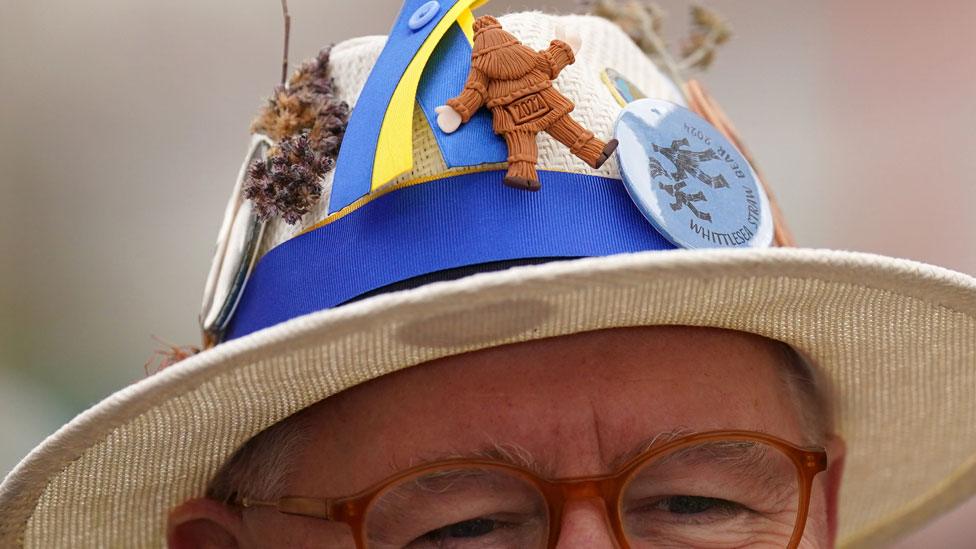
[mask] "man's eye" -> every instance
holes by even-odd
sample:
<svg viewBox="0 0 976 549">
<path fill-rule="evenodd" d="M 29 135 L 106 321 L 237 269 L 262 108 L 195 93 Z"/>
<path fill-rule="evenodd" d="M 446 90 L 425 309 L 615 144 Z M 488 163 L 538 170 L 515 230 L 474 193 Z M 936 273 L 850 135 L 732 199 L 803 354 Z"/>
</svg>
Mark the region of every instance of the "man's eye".
<svg viewBox="0 0 976 549">
<path fill-rule="evenodd" d="M 449 527 L 449 536 L 454 537 L 464 538 L 475 537 L 485 535 L 493 531 L 497 526 L 497 521 L 485 518 L 478 518 L 454 524 Z"/>
<path fill-rule="evenodd" d="M 706 513 L 717 513 L 731 515 L 745 510 L 745 508 L 739 504 L 727 500 L 715 498 L 696 496 L 670 496 L 658 500 L 655 505 L 656 509 L 682 515 L 692 515 Z"/>
<path fill-rule="evenodd" d="M 442 540 L 452 538 L 472 538 L 486 535 L 491 533 L 499 526 L 498 521 L 486 518 L 477 518 L 452 524 L 430 532 L 423 537 L 429 540 Z"/>
</svg>

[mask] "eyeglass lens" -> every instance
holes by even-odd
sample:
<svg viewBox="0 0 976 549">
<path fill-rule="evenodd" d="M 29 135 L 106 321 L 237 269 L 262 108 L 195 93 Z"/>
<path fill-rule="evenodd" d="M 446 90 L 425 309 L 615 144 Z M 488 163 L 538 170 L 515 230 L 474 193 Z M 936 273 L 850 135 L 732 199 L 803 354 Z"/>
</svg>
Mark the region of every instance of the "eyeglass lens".
<svg viewBox="0 0 976 549">
<path fill-rule="evenodd" d="M 545 547 L 548 531 L 548 509 L 544 496 L 527 480 L 503 468 L 480 467 L 448 469 L 404 480 L 381 494 L 370 507 L 366 516 L 366 536 L 369 549 L 498 548 L 527 549 Z"/>
<path fill-rule="evenodd" d="M 623 490 L 619 511 L 628 542 L 632 549 L 647 547 L 700 547 L 731 548 L 744 546 L 778 548 L 787 547 L 797 521 L 799 502 L 799 475 L 793 462 L 777 449 L 762 443 L 747 441 L 730 441 L 691 446 L 653 460 L 636 471 Z"/>
</svg>

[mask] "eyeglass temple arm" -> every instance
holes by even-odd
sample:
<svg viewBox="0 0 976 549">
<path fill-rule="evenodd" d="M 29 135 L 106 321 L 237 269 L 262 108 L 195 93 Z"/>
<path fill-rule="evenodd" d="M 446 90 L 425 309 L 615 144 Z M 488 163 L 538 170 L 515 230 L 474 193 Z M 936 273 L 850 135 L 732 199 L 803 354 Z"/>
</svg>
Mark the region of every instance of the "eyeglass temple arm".
<svg viewBox="0 0 976 549">
<path fill-rule="evenodd" d="M 281 498 L 275 502 L 258 500 L 243 497 L 240 501 L 240 505 L 245 508 L 254 507 L 274 507 L 280 512 L 288 514 L 304 516 L 329 520 L 334 520 L 337 518 L 333 512 L 331 502 L 327 500 L 291 496 Z"/>
</svg>

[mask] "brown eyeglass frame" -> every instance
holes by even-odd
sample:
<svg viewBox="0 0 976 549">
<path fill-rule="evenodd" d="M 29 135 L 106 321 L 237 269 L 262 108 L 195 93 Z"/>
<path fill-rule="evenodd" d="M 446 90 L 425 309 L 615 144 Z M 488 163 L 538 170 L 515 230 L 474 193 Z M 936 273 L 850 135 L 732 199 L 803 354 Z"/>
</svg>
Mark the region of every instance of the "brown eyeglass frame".
<svg viewBox="0 0 976 549">
<path fill-rule="evenodd" d="M 568 501 L 602 498 L 617 544 L 623 549 L 629 549 L 621 518 L 621 502 L 623 489 L 642 465 L 666 453 L 697 444 L 720 441 L 726 442 L 743 441 L 764 443 L 775 448 L 792 461 L 797 470 L 799 491 L 797 520 L 787 549 L 795 549 L 802 538 L 809 508 L 813 479 L 819 473 L 827 469 L 827 456 L 825 448 L 804 448 L 768 434 L 742 430 L 724 430 L 707 432 L 685 436 L 641 453 L 629 460 L 614 473 L 606 475 L 553 479 L 542 479 L 529 470 L 508 463 L 486 459 L 450 459 L 406 469 L 354 495 L 326 499 L 291 496 L 286 496 L 274 501 L 261 501 L 243 498 L 237 503 L 244 508 L 257 507 L 273 507 L 283 513 L 346 523 L 351 528 L 357 548 L 366 549 L 365 519 L 370 505 L 390 487 L 407 478 L 450 468 L 475 466 L 500 470 L 518 477 L 535 487 L 544 497 L 549 509 L 548 548 L 553 549 L 558 541 L 564 508 Z"/>
</svg>

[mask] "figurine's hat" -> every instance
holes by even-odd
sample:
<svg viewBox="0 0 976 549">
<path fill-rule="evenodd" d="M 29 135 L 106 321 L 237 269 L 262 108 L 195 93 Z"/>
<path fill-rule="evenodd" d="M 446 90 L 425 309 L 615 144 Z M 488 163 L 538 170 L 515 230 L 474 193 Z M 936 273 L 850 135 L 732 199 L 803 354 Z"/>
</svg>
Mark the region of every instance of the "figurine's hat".
<svg viewBox="0 0 976 549">
<path fill-rule="evenodd" d="M 86 411 L 41 444 L 0 484 L 0 547 L 159 547 L 168 509 L 203 494 L 215 471 L 251 436 L 303 408 L 357 384 L 433 359 L 498 345 L 614 327 L 656 325 L 709 326 L 749 332 L 786 342 L 810 358 L 831 382 L 839 432 L 849 444 L 840 504 L 840 541 L 856 547 L 886 541 L 972 494 L 976 483 L 976 279 L 938 267 L 863 253 L 794 248 L 754 172 L 738 147 L 730 126 L 699 88 L 667 79 L 620 28 L 601 18 L 527 13 L 500 17 L 503 28 L 535 51 L 545 49 L 561 25 L 582 37 L 582 48 L 554 85 L 576 105 L 572 116 L 599 137 L 619 136 L 618 155 L 595 171 L 547 135 L 538 136 L 541 190 L 531 194 L 501 184 L 508 153 L 484 110 L 452 135 L 438 131 L 436 108 L 464 88 L 475 31 L 471 2 L 409 0 L 387 39 L 372 36 L 342 43 L 306 70 L 325 72 L 294 81 L 280 99 L 316 107 L 299 117 L 265 119 L 249 151 L 225 215 L 201 317 L 209 348 L 122 390 Z M 307 129 L 305 137 L 286 136 L 288 127 Z"/>
<path fill-rule="evenodd" d="M 473 24 L 473 29 L 475 36 L 490 29 L 500 29 L 503 27 L 495 17 L 488 15 L 482 15 L 477 18 Z"/>
<path fill-rule="evenodd" d="M 496 18 L 490 16 L 480 16 L 473 24 L 474 33 L 471 65 L 490 75 L 507 74 L 508 78 L 523 75 L 533 69 L 538 54 L 528 47 L 524 45 L 513 35 L 505 30 Z"/>
</svg>

